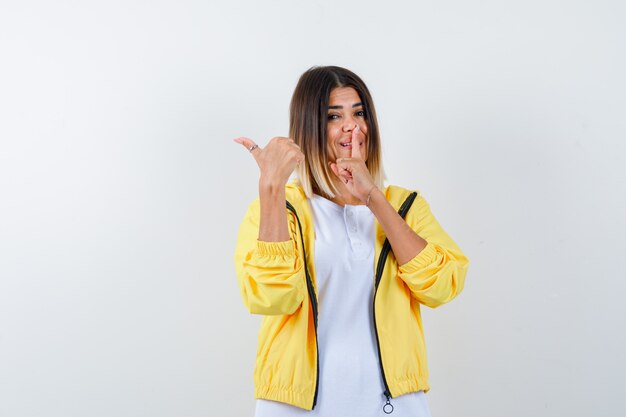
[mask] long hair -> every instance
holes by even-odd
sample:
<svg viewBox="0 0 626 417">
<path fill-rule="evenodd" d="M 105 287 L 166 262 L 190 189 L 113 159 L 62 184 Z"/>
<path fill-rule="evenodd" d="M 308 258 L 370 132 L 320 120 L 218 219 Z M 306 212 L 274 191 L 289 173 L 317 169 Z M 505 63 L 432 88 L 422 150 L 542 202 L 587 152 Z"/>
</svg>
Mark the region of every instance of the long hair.
<svg viewBox="0 0 626 417">
<path fill-rule="evenodd" d="M 301 149 L 305 156 L 305 163 L 299 165 L 296 171 L 297 177 L 304 190 L 307 197 L 311 198 L 314 193 L 329 198 L 335 198 L 339 193 L 332 180 L 335 176 L 328 163 L 329 159 L 327 147 L 327 131 L 329 99 L 330 94 L 333 89 L 343 87 L 353 87 L 358 94 L 363 105 L 368 131 L 368 144 L 366 165 L 377 187 L 383 188 L 384 172 L 382 165 L 382 155 L 378 124 L 373 101 L 370 93 L 364 82 L 355 74 L 347 69 L 335 66 L 315 66 L 303 73 L 298 82 L 293 94 L 290 105 L 289 135 Z"/>
</svg>

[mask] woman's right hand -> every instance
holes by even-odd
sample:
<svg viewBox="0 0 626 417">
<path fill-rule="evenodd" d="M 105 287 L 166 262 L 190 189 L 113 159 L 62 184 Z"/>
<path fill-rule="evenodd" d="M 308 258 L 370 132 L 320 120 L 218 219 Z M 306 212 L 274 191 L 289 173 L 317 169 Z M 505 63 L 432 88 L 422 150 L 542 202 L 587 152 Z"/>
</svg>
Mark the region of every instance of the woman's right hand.
<svg viewBox="0 0 626 417">
<path fill-rule="evenodd" d="M 304 155 L 292 139 L 281 137 L 275 137 L 271 139 L 265 148 L 260 148 L 249 138 L 241 137 L 233 140 L 241 144 L 252 153 L 260 169 L 259 189 L 260 207 L 259 240 L 267 242 L 281 242 L 290 240 L 285 202 L 285 186 L 296 165 L 304 161 Z"/>
<path fill-rule="evenodd" d="M 248 138 L 244 137 L 240 137 L 233 140 L 243 146 L 248 150 L 254 147 L 250 152 L 256 160 L 260 170 L 260 183 L 278 187 L 284 187 L 296 166 L 304 161 L 304 155 L 297 144 L 292 139 L 284 137 L 273 137 L 264 148 L 258 147 L 255 142 Z"/>
</svg>

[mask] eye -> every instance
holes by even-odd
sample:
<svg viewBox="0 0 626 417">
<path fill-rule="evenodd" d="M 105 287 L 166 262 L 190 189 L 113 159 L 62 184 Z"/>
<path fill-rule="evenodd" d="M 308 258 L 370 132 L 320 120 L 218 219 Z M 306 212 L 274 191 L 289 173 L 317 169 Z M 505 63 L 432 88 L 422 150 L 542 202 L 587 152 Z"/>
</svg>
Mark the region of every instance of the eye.
<svg viewBox="0 0 626 417">
<path fill-rule="evenodd" d="M 365 111 L 363 110 L 361 110 L 357 112 L 356 115 L 360 117 L 365 117 Z"/>
<path fill-rule="evenodd" d="M 328 120 L 335 120 L 339 118 L 339 115 L 335 114 L 328 114 Z"/>
</svg>

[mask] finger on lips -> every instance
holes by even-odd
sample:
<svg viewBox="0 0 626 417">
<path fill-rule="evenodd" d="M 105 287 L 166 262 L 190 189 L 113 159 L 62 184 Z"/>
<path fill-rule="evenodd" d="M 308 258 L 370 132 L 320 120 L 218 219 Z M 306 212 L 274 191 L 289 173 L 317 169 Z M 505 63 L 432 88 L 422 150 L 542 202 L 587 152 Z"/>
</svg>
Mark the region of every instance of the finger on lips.
<svg viewBox="0 0 626 417">
<path fill-rule="evenodd" d="M 359 140 L 358 142 L 357 134 L 360 130 L 360 128 L 357 124 L 353 130 L 352 133 L 352 147 L 351 154 L 352 158 L 356 158 L 360 159 L 361 158 L 360 145 Z"/>
</svg>

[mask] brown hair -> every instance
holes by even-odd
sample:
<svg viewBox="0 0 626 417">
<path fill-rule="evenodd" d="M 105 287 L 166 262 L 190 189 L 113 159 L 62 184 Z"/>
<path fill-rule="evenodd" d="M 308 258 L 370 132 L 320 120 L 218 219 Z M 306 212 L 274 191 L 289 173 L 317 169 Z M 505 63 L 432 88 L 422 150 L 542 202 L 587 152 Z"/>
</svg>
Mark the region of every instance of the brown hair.
<svg viewBox="0 0 626 417">
<path fill-rule="evenodd" d="M 373 100 L 365 83 L 355 74 L 347 69 L 335 66 L 315 66 L 303 73 L 298 82 L 292 97 L 290 107 L 290 122 L 289 135 L 301 149 L 305 156 L 305 163 L 299 165 L 296 170 L 298 179 L 308 197 L 312 198 L 313 192 L 332 199 L 339 193 L 331 180 L 335 176 L 328 164 L 329 158 L 327 148 L 327 132 L 329 97 L 333 89 L 343 87 L 353 87 L 358 94 L 363 105 L 368 131 L 368 144 L 366 165 L 377 187 L 383 188 L 384 173 L 382 165 L 382 155 L 378 125 Z"/>
</svg>

